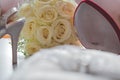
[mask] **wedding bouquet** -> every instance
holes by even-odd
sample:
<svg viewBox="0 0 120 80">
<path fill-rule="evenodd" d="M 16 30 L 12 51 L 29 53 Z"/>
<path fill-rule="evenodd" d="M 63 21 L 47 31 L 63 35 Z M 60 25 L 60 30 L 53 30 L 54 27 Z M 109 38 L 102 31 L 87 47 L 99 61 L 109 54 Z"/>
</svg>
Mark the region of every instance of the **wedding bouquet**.
<svg viewBox="0 0 120 80">
<path fill-rule="evenodd" d="M 76 45 L 77 40 L 78 40 L 76 35 L 75 32 L 73 23 L 73 19 L 74 13 L 76 6 L 68 1 L 64 0 L 32 0 L 26 3 L 22 4 L 17 14 L 19 18 L 20 17 L 25 17 L 26 19 L 26 21 L 20 35 L 20 40 L 18 46 L 20 48 L 17 48 L 26 54 L 24 55 L 31 55 L 41 49 L 46 48 L 47 48 L 59 45 L 67 44 L 71 44 Z"/>
</svg>

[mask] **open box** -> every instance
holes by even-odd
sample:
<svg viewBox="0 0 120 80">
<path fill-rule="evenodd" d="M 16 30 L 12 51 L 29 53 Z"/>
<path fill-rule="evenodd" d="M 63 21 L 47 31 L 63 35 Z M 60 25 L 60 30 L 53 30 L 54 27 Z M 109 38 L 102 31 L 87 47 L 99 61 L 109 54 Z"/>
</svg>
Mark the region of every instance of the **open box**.
<svg viewBox="0 0 120 80">
<path fill-rule="evenodd" d="M 98 5 L 92 1 L 90 0 L 83 0 L 78 6 L 75 12 L 74 19 L 74 24 L 77 31 L 77 34 L 80 41 L 83 45 L 86 48 L 90 49 L 94 49 L 106 51 L 115 53 L 119 54 L 120 52 L 120 27 L 118 27 L 118 26 L 109 14 L 103 9 Z"/>
</svg>

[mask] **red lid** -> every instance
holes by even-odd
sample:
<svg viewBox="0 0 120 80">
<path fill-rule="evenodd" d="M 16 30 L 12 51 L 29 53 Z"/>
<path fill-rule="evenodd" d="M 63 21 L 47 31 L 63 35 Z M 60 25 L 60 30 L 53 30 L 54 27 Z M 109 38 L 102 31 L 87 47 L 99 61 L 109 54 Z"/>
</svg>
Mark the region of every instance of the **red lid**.
<svg viewBox="0 0 120 80">
<path fill-rule="evenodd" d="M 120 30 L 116 23 L 114 21 L 111 17 L 111 16 L 108 15 L 108 13 L 106 13 L 103 9 L 93 2 L 89 0 L 85 0 L 81 2 L 78 6 L 75 12 L 74 19 L 74 24 L 77 31 L 77 33 L 81 43 L 82 43 L 85 48 L 101 50 L 106 51 L 117 53 L 120 53 Z"/>
</svg>

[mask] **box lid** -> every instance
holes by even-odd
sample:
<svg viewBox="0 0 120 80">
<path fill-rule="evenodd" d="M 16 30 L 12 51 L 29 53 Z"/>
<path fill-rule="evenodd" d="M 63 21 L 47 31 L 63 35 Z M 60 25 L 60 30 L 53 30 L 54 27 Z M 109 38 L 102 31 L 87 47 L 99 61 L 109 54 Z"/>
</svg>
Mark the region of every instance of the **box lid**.
<svg viewBox="0 0 120 80">
<path fill-rule="evenodd" d="M 115 22 L 107 12 L 99 6 L 93 2 L 89 0 L 85 0 L 81 2 L 76 9 L 74 16 L 74 23 L 77 33 L 78 37 L 80 41 L 84 47 L 90 49 L 94 49 L 106 51 L 117 53 L 120 53 L 120 30 L 116 23 Z"/>
</svg>

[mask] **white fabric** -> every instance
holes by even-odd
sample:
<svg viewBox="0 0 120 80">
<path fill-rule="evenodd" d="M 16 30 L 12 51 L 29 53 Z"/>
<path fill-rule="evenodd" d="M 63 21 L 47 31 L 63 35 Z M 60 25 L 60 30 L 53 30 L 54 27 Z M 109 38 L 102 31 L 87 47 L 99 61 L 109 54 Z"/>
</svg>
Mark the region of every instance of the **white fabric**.
<svg viewBox="0 0 120 80">
<path fill-rule="evenodd" d="M 63 46 L 59 46 L 52 48 L 48 49 L 44 49 L 38 52 L 34 55 L 27 59 L 26 60 L 22 65 L 17 68 L 10 79 L 11 80 L 111 80 L 113 79 L 102 78 L 104 77 L 115 78 L 112 80 L 118 79 L 120 74 L 120 67 L 119 69 L 120 64 L 119 62 L 120 60 L 118 55 L 112 53 L 100 51 L 96 50 L 82 49 L 81 48 L 76 46 L 65 45 Z M 100 77 L 101 76 L 103 77 Z"/>
</svg>

